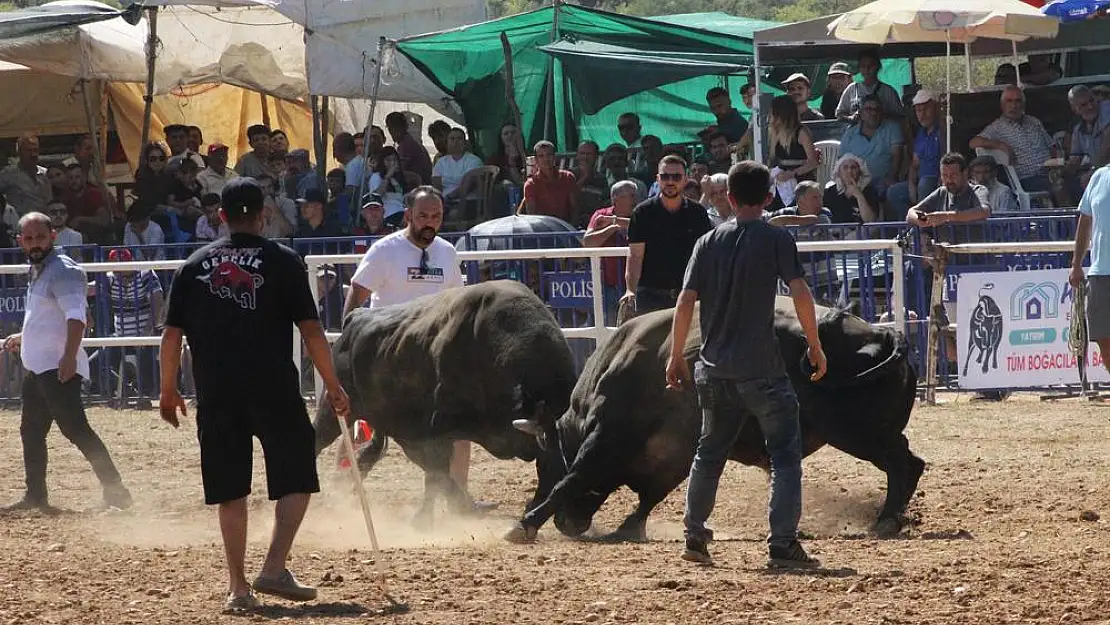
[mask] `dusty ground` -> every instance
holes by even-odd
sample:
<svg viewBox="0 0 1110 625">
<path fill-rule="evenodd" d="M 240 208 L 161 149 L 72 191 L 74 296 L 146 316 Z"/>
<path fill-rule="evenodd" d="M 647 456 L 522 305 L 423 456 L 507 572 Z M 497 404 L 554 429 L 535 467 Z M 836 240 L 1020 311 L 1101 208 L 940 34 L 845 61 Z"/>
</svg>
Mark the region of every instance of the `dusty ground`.
<svg viewBox="0 0 1110 625">
<path fill-rule="evenodd" d="M 408 614 L 383 616 L 366 532 L 347 482 L 336 481 L 334 448 L 320 459 L 326 492 L 313 503 L 290 565 L 306 582 L 321 583 L 326 575 L 343 579 L 322 585 L 320 602 L 299 607 L 272 600 L 260 614 L 244 617 L 219 615 L 225 584 L 214 514 L 201 504 L 197 448 L 192 430 L 163 427 L 153 412 L 93 411 L 93 421 L 117 459 L 138 503 L 129 513 L 95 511 L 100 492 L 82 457 L 55 431 L 50 435 L 52 502 L 75 512 L 55 517 L 26 514 L 0 516 L 0 623 L 227 623 L 292 618 L 309 623 L 381 622 L 474 625 L 493 623 L 907 623 L 1110 623 L 1110 530 L 1090 512 L 1109 518 L 1110 407 L 1070 401 L 1053 404 L 1022 396 L 1000 404 L 969 402 L 966 397 L 945 396 L 942 408 L 918 408 L 908 430 L 912 446 L 929 464 L 910 511 L 920 521 L 899 540 L 876 541 L 865 534 L 881 501 L 884 483 L 876 469 L 830 449 L 821 451 L 805 463 L 806 501 L 803 530 L 815 537 L 806 544 L 828 565 L 824 572 L 777 576 L 764 571 L 765 479 L 760 471 L 729 466 L 714 524 L 723 539 L 711 546 L 719 564 L 710 570 L 679 561 L 682 488 L 655 512 L 648 545 L 604 545 L 569 541 L 546 527 L 537 545 L 516 547 L 499 541 L 534 485 L 534 472 L 523 463 L 498 461 L 476 452 L 472 490 L 480 497 L 502 502 L 504 512 L 484 521 L 443 521 L 434 535 L 419 535 L 406 525 L 424 486 L 419 472 L 394 450 L 367 481 L 387 558 L 389 590 L 412 607 Z M 17 413 L 0 413 L 0 499 L 15 500 L 22 492 L 22 470 Z M 250 560 L 257 567 L 271 522 L 258 456 Z M 612 529 L 633 500 L 623 492 L 604 509 L 599 524 Z"/>
</svg>

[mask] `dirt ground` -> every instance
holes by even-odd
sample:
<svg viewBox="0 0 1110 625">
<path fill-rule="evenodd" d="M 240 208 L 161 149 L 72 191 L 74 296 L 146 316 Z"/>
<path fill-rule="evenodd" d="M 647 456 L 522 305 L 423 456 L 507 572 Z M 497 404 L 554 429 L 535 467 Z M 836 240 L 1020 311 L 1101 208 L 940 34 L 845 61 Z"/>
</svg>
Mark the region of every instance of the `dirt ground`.
<svg viewBox="0 0 1110 625">
<path fill-rule="evenodd" d="M 257 615 L 220 615 L 226 585 L 214 511 L 202 505 L 197 445 L 191 427 L 173 431 L 150 412 L 92 411 L 92 420 L 112 452 L 137 500 L 132 511 L 98 511 L 100 491 L 83 457 L 54 430 L 50 437 L 52 503 L 71 511 L 56 517 L 24 512 L 0 516 L 0 625 L 27 623 L 187 623 L 191 625 L 293 619 L 307 623 L 389 622 L 450 624 L 701 623 L 1110 623 L 1110 489 L 1110 406 L 1072 400 L 1049 404 L 1027 395 L 999 403 L 980 403 L 949 394 L 940 408 L 917 407 L 908 432 L 912 448 L 929 463 L 910 510 L 917 522 L 895 540 L 876 540 L 866 534 L 882 500 L 885 481 L 876 469 L 834 450 L 823 450 L 806 461 L 804 529 L 809 549 L 824 560 L 827 569 L 807 574 L 771 574 L 764 569 L 766 481 L 762 471 L 729 465 L 713 523 L 720 540 L 711 545 L 718 566 L 703 569 L 679 560 L 683 486 L 654 513 L 647 544 L 613 545 L 567 540 L 547 526 L 534 546 L 515 546 L 500 541 L 535 485 L 534 469 L 524 463 L 498 461 L 476 450 L 471 489 L 480 498 L 501 502 L 501 510 L 485 520 L 459 520 L 441 513 L 436 531 L 422 535 L 408 526 L 424 487 L 421 474 L 395 449 L 367 480 L 392 594 L 411 607 L 406 615 L 383 615 L 369 540 L 351 488 L 336 470 L 334 447 L 320 458 L 324 492 L 313 503 L 289 565 L 307 582 L 321 585 L 319 602 L 298 606 L 271 599 Z M 0 499 L 13 501 L 21 495 L 23 474 L 16 412 L 0 412 Z M 257 571 L 271 523 L 258 454 L 248 568 Z M 630 493 L 620 492 L 603 510 L 596 524 L 611 530 L 633 505 Z"/>
</svg>

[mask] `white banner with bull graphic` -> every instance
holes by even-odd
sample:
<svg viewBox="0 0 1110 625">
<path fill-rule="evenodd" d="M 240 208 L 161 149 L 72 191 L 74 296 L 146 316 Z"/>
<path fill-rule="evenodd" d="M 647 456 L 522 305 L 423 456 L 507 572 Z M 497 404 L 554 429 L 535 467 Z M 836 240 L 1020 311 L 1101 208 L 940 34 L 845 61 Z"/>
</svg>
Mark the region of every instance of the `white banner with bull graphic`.
<svg viewBox="0 0 1110 625">
<path fill-rule="evenodd" d="M 1036 271 L 973 273 L 962 275 L 957 287 L 957 344 L 959 383 L 962 388 L 1017 388 L 1080 383 L 1075 358 L 1068 344 L 1073 291 L 1068 282 L 1068 269 Z M 1097 346 L 1093 343 L 1088 346 L 1087 375 L 1090 382 L 1110 382 L 1110 376 L 1103 366 Z"/>
</svg>

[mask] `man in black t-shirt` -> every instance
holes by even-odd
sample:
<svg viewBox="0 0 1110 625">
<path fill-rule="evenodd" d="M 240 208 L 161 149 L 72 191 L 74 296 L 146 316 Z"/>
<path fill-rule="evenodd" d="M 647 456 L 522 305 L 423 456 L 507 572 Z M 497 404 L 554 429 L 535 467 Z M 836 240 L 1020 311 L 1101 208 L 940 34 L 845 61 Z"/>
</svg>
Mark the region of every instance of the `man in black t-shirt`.
<svg viewBox="0 0 1110 625">
<path fill-rule="evenodd" d="M 660 189 L 659 195 L 649 199 L 636 206 L 630 219 L 628 234 L 630 252 L 626 268 L 627 291 L 621 300 L 622 307 L 631 306 L 637 314 L 674 307 L 682 283 L 683 273 L 697 239 L 712 228 L 706 209 L 698 203 L 684 197 L 682 193 L 687 181 L 686 164 L 679 156 L 668 155 L 659 162 L 657 179 Z"/>
<path fill-rule="evenodd" d="M 313 492 L 318 492 L 313 428 L 299 390 L 299 376 L 293 361 L 293 324 L 299 328 L 310 356 L 325 383 L 328 397 L 338 414 L 347 414 L 349 401 L 335 374 L 331 354 L 308 283 L 305 264 L 293 250 L 259 236 L 263 226 L 263 192 L 254 179 L 242 178 L 228 182 L 222 193 L 221 216 L 229 225 L 230 236 L 209 244 L 191 255 L 173 278 L 161 346 L 161 417 L 176 428 L 186 408 L 176 385 L 183 336 L 189 341 L 197 393 L 197 424 L 201 453 L 201 470 L 206 504 L 219 504 L 219 517 L 229 569 L 230 588 L 226 609 L 250 609 L 258 604 L 251 590 L 296 601 L 313 600 L 317 589 L 299 584 L 284 564 Z M 269 498 L 277 501 L 275 529 L 266 561 L 252 585 L 247 584 L 244 564 L 247 533 L 247 496 L 251 490 L 253 445 L 256 435 L 265 453 Z"/>
<path fill-rule="evenodd" d="M 672 326 L 672 347 L 666 371 L 668 388 L 679 388 L 690 376 L 684 351 L 696 303 L 700 299 L 700 325 L 703 344 L 693 377 L 703 414 L 701 437 L 690 472 L 684 521 L 686 543 L 685 560 L 708 564 L 712 562 L 706 546 L 713 533 L 704 526 L 714 506 L 720 475 L 748 411 L 755 416 L 763 433 L 772 471 L 769 512 L 770 534 L 768 539 L 771 567 L 814 567 L 820 564 L 808 555 L 796 538 L 802 503 L 801 478 L 802 449 L 797 399 L 779 350 L 774 328 L 776 296 L 780 279 L 789 286 L 799 321 L 805 333 L 814 382 L 824 376 L 826 363 L 818 334 L 814 302 L 798 258 L 797 247 L 789 231 L 762 221 L 763 208 L 772 201 L 770 171 L 764 166 L 748 160 L 733 166 L 729 175 L 729 198 L 737 217 L 699 239 L 690 260 Z"/>
</svg>

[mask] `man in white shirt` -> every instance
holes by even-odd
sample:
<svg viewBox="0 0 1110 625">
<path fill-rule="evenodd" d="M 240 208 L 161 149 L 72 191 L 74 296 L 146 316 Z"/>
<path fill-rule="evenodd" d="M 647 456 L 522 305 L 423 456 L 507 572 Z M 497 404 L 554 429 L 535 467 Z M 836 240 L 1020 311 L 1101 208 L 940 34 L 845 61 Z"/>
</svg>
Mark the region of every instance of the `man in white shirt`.
<svg viewBox="0 0 1110 625">
<path fill-rule="evenodd" d="M 47 435 L 54 421 L 65 437 L 75 444 L 90 463 L 104 490 L 104 500 L 108 506 L 124 509 L 131 506 L 132 500 L 103 442 L 91 428 L 82 404 L 81 393 L 82 379 L 89 379 L 89 360 L 81 345 L 87 318 L 87 281 L 85 272 L 77 263 L 55 248 L 50 218 L 41 212 L 31 212 L 21 218 L 19 243 L 31 264 L 22 332 L 8 337 L 3 342 L 4 351 L 19 352 L 26 372 L 22 385 L 22 412 L 20 428 L 25 466 L 26 492 L 24 498 L 7 509 L 49 509 L 46 481 L 47 457 Z"/>
<path fill-rule="evenodd" d="M 369 300 L 372 309 L 403 303 L 422 296 L 436 293 L 450 288 L 464 286 L 455 247 L 437 235 L 444 218 L 443 200 L 437 190 L 430 186 L 420 186 L 406 196 L 407 227 L 376 241 L 368 250 L 358 266 L 351 280 L 351 287 L 345 302 L 343 317 Z M 466 491 L 471 448 L 470 441 L 459 440 L 455 443 L 450 474 L 460 488 Z M 475 501 L 476 508 L 490 508 L 491 504 Z M 451 157 L 440 158 L 440 164 Z"/>
<path fill-rule="evenodd" d="M 448 135 L 448 154 L 437 161 L 432 173 L 432 184 L 441 190 L 447 200 L 453 200 L 465 197 L 471 185 L 466 183 L 466 176 L 470 171 L 483 166 L 481 159 L 466 149 L 467 143 L 465 133 L 461 128 L 453 128 Z"/>
<path fill-rule="evenodd" d="M 60 202 L 53 202 L 46 207 L 46 212 L 51 222 L 51 226 L 55 232 L 55 246 L 65 248 L 83 245 L 83 237 L 81 233 L 67 226 L 66 223 L 68 215 L 68 210 L 64 203 Z"/>
<path fill-rule="evenodd" d="M 197 175 L 197 182 L 201 188 L 200 192 L 202 197 L 211 194 L 219 195 L 227 182 L 239 176 L 235 171 L 227 167 L 228 162 L 229 148 L 225 145 L 217 141 L 209 145 L 207 152 L 208 156 L 207 167 L 203 168 Z"/>
</svg>

